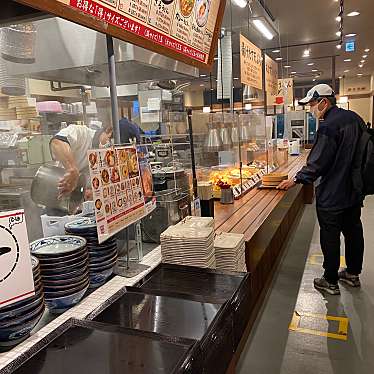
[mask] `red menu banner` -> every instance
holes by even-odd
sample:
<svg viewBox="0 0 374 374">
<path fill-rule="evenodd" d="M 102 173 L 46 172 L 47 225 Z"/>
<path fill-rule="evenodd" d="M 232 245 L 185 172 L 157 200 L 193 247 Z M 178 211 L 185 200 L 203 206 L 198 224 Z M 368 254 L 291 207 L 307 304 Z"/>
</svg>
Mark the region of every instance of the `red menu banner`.
<svg viewBox="0 0 374 374">
<path fill-rule="evenodd" d="M 52 0 L 48 1 L 38 0 L 15 0 L 35 8 L 55 14 L 118 38 L 182 61 L 199 67 L 212 65 L 219 31 L 222 21 L 226 0 L 218 0 Z"/>
</svg>

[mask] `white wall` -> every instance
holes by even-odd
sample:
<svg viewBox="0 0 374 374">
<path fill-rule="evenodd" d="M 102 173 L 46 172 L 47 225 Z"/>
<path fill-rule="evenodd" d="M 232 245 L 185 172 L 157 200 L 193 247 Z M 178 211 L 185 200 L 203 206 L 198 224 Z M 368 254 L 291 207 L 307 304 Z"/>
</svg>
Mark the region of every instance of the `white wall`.
<svg viewBox="0 0 374 374">
<path fill-rule="evenodd" d="M 350 98 L 349 101 L 349 109 L 355 112 L 361 116 L 364 120 L 366 122 L 372 122 L 372 101 L 373 101 L 372 97 L 367 97 L 369 98 Z"/>
</svg>

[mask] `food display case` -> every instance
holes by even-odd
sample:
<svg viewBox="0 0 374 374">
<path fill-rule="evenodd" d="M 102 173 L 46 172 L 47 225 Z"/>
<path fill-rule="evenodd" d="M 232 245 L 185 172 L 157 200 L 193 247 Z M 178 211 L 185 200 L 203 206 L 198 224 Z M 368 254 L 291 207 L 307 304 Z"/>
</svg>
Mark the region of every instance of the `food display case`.
<svg viewBox="0 0 374 374">
<path fill-rule="evenodd" d="M 273 122 L 266 118 L 260 109 L 247 114 L 233 113 L 203 113 L 199 112 L 193 113 L 192 119 L 197 173 L 197 179 L 201 182 L 209 182 L 213 183 L 214 197 L 220 199 L 222 189 L 232 188 L 234 197 L 239 198 L 245 193 L 260 183 L 262 175 L 272 172 L 288 160 L 283 149 L 277 141 L 272 139 L 273 129 Z"/>
</svg>

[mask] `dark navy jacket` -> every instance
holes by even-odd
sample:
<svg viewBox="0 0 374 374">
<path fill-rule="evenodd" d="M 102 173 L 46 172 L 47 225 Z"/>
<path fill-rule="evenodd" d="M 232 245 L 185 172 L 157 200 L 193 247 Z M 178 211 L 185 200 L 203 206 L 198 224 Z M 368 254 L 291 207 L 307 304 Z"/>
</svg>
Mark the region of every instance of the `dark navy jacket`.
<svg viewBox="0 0 374 374">
<path fill-rule="evenodd" d="M 321 120 L 314 145 L 308 158 L 307 163 L 296 176 L 297 183 L 307 184 L 311 184 L 316 181 L 316 199 L 317 207 L 321 209 L 332 210 L 338 210 L 352 207 L 361 204 L 363 200 L 361 195 L 354 191 L 352 179 L 352 165 L 357 144 L 362 132 L 360 125 L 365 125 L 364 121 L 356 113 L 333 106 L 325 115 L 324 120 Z"/>
</svg>

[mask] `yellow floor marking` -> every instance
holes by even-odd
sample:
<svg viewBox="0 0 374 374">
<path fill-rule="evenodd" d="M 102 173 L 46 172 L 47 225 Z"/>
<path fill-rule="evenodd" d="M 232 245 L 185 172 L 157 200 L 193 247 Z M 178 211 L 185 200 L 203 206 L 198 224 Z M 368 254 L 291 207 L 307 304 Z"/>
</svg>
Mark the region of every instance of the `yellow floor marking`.
<svg viewBox="0 0 374 374">
<path fill-rule="evenodd" d="M 289 326 L 289 330 L 301 333 L 319 336 L 326 337 L 338 340 L 347 341 L 348 333 L 348 329 L 349 319 L 345 317 L 340 317 L 330 316 L 321 314 L 307 313 L 303 313 L 305 312 L 300 313 L 295 311 L 291 322 Z M 300 327 L 300 322 L 303 317 L 326 320 L 329 321 L 335 321 L 339 322 L 338 332 L 336 333 L 327 332 L 310 329 Z"/>
<path fill-rule="evenodd" d="M 313 254 L 309 256 L 307 263 L 311 265 L 315 265 L 322 266 L 323 264 L 323 254 Z M 340 256 L 340 267 L 346 268 L 346 261 L 345 256 Z"/>
</svg>

